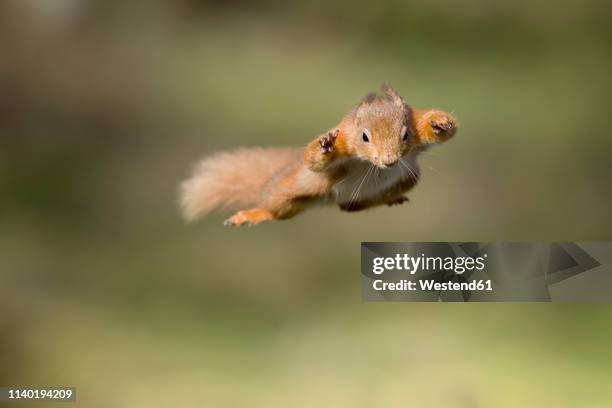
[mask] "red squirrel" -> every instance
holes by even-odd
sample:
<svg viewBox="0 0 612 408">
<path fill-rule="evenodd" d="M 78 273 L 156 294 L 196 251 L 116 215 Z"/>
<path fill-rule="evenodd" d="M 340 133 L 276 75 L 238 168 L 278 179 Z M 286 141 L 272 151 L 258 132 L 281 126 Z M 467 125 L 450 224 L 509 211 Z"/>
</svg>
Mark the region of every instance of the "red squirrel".
<svg viewBox="0 0 612 408">
<path fill-rule="evenodd" d="M 374 206 L 401 204 L 409 200 L 403 195 L 417 184 L 420 174 L 416 157 L 431 146 L 446 141 L 456 133 L 457 125 L 454 116 L 438 110 L 413 110 L 393 88 L 383 84 L 379 93 L 370 93 L 333 128 L 319 136 L 304 148 L 244 148 L 229 152 L 221 152 L 206 158 L 197 165 L 193 175 L 181 185 L 181 203 L 184 216 L 189 221 L 202 217 L 219 206 L 240 210 L 223 223 L 228 226 L 256 225 L 264 221 L 289 219 L 314 204 L 336 203 L 343 211 L 360 211 Z"/>
</svg>

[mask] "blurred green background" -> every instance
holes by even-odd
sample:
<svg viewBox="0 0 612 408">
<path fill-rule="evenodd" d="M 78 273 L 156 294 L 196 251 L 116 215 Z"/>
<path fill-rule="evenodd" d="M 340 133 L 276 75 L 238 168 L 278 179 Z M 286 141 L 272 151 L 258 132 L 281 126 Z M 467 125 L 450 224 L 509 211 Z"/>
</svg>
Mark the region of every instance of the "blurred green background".
<svg viewBox="0 0 612 408">
<path fill-rule="evenodd" d="M 611 240 L 612 56 L 612 6 L 609 1 L 441 0 L 426 2 L 320 1 L 233 1 L 3 0 L 0 11 L 0 385 L 76 385 L 79 407 L 323 406 L 514 407 L 521 406 L 610 407 L 612 308 L 604 304 L 372 304 L 360 302 L 360 241 Z M 451 110 L 461 122 L 457 137 L 420 158 L 424 174 L 408 205 L 350 214 L 331 208 L 315 209 L 292 220 L 238 231 L 220 226 L 227 213 L 217 213 L 197 224 L 185 226 L 177 211 L 178 183 L 189 174 L 191 164 L 208 152 L 245 145 L 301 145 L 337 122 L 343 113 L 383 82 L 391 83 L 414 106 Z"/>
</svg>

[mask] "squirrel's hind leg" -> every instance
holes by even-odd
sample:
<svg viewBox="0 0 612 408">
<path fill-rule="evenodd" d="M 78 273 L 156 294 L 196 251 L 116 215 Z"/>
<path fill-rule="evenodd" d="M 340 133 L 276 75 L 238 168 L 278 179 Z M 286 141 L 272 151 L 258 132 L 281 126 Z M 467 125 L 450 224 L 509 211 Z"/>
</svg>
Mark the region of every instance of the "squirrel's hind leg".
<svg viewBox="0 0 612 408">
<path fill-rule="evenodd" d="M 274 215 L 268 210 L 259 208 L 241 211 L 240 211 L 235 214 L 231 217 L 224 221 L 224 226 L 231 226 L 256 225 L 262 222 L 275 219 Z"/>
</svg>

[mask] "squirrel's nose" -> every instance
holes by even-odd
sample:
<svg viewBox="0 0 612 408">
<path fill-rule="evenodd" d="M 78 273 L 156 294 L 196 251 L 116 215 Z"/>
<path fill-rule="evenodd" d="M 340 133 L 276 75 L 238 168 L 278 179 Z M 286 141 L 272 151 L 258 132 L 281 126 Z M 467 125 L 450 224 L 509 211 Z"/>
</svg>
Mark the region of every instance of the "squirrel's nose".
<svg viewBox="0 0 612 408">
<path fill-rule="evenodd" d="M 392 157 L 384 157 L 381 159 L 381 163 L 385 166 L 390 167 L 388 166 L 392 166 L 398 161 Z"/>
</svg>

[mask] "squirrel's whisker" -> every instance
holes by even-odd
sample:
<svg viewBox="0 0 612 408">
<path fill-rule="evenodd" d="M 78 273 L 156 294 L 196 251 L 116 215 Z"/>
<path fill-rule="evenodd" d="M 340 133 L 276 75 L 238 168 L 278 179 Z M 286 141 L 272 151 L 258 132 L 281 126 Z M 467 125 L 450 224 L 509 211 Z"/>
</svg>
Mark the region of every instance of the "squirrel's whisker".
<svg viewBox="0 0 612 408">
<path fill-rule="evenodd" d="M 365 172 L 364 176 L 358 186 L 357 185 L 356 191 L 350 202 L 349 207 L 349 208 L 352 207 L 353 202 L 356 202 L 357 199 L 360 191 L 365 182 L 368 178 L 372 171 L 374 167 L 375 166 L 371 165 L 370 166 Z"/>
<path fill-rule="evenodd" d="M 370 166 L 367 170 L 365 176 L 362 180 L 358 187 L 353 201 L 356 203 L 357 199 L 359 198 L 359 194 L 363 186 L 367 181 L 373 170 L 375 168 L 374 165 L 370 165 Z"/>
<path fill-rule="evenodd" d="M 357 191 L 362 182 L 365 178 L 365 176 L 367 172 L 369 169 L 365 169 L 362 174 L 361 179 L 361 181 L 356 185 L 351 193 L 348 204 L 348 208 L 350 208 L 355 197 Z"/>
</svg>

